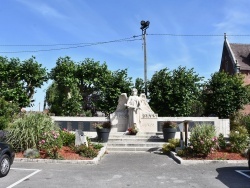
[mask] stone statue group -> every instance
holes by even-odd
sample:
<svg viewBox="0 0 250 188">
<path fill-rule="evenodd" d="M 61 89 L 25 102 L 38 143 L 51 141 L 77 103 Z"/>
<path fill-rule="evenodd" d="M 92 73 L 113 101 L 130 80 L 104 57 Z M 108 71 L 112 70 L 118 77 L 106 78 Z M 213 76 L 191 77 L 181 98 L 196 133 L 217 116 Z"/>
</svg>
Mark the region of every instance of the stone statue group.
<svg viewBox="0 0 250 188">
<path fill-rule="evenodd" d="M 141 121 L 142 115 L 143 113 L 148 114 L 154 114 L 147 101 L 146 95 L 143 93 L 138 96 L 138 92 L 136 88 L 133 88 L 132 91 L 131 95 L 128 98 L 126 93 L 122 93 L 119 97 L 119 99 L 117 107 L 116 112 L 123 111 L 127 109 L 128 111 L 128 128 L 131 127 L 135 127 L 140 130 Z"/>
</svg>

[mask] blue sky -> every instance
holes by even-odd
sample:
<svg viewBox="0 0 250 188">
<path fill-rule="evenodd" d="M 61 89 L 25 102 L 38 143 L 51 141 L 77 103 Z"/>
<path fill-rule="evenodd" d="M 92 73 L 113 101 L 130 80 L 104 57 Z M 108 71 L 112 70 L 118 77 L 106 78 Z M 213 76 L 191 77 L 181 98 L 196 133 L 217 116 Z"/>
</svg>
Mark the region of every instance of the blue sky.
<svg viewBox="0 0 250 188">
<path fill-rule="evenodd" d="M 150 21 L 150 25 L 147 31 L 147 58 L 148 80 L 157 71 L 166 67 L 172 70 L 180 66 L 191 68 L 201 76 L 209 79 L 211 75 L 219 69 L 224 38 L 222 34 L 227 33 L 229 42 L 236 43 L 250 43 L 250 36 L 229 36 L 233 35 L 250 35 L 250 0 L 244 0 L 177 0 L 173 1 L 169 0 L 75 0 L 2 0 L 0 8 L 0 19 L 1 23 L 0 38 L 0 56 L 10 57 L 17 57 L 24 61 L 34 55 L 37 61 L 49 70 L 55 66 L 56 60 L 60 57 L 70 56 L 74 61 L 78 62 L 90 57 L 101 63 L 106 62 L 110 70 L 128 69 L 128 75 L 134 78 L 144 78 L 144 65 L 142 43 L 141 37 L 133 38 L 138 40 L 118 42 L 111 42 L 110 41 L 128 38 L 141 35 L 140 24 L 141 20 Z M 42 108 L 46 89 L 49 83 L 45 83 L 43 87 L 37 90 L 33 110 L 37 110 Z M 48 46 L 30 46 L 34 45 L 76 44 L 82 43 L 81 47 L 57 50 L 50 50 L 70 47 L 80 45 Z M 84 46 L 84 43 L 98 43 L 98 42 L 110 42 L 108 43 L 89 46 Z M 173 36 L 168 34 L 178 35 Z"/>
</svg>

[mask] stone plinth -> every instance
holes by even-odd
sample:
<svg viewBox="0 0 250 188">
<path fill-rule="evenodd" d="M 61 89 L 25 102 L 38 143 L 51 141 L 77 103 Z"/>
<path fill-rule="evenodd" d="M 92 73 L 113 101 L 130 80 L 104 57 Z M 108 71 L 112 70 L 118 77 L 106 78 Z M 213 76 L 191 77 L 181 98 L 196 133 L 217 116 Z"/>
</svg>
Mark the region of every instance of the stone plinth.
<svg viewBox="0 0 250 188">
<path fill-rule="evenodd" d="M 141 123 L 139 128 L 139 132 L 157 132 L 157 126 L 158 114 L 152 113 L 142 113 L 141 119 Z"/>
<path fill-rule="evenodd" d="M 128 115 L 127 110 L 123 110 L 125 111 L 117 111 L 111 114 L 110 115 L 110 119 L 112 126 L 112 130 L 110 131 L 125 132 L 127 130 L 128 126 Z"/>
</svg>

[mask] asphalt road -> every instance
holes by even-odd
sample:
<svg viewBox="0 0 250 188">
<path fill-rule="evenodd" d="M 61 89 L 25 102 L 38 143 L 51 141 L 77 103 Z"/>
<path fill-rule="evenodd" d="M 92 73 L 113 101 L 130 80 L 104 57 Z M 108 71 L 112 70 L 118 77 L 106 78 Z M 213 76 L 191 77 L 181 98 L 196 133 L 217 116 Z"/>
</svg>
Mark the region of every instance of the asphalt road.
<svg viewBox="0 0 250 188">
<path fill-rule="evenodd" d="M 70 164 L 64 164 L 20 162 L 15 162 L 12 166 L 10 173 L 5 177 L 0 179 L 0 187 L 3 188 L 7 187 L 22 188 L 93 188 L 110 188 L 141 187 L 145 188 L 149 187 L 186 188 L 222 188 L 226 187 L 235 188 L 250 188 L 250 173 L 248 170 L 247 164 L 225 164 L 216 163 L 210 164 L 182 165 L 178 164 L 166 155 L 163 155 L 151 153 L 111 153 L 105 155 L 99 163 L 98 165 Z M 244 172 L 249 174 L 249 177 L 245 176 L 235 170 L 240 170 L 240 172 Z"/>
</svg>

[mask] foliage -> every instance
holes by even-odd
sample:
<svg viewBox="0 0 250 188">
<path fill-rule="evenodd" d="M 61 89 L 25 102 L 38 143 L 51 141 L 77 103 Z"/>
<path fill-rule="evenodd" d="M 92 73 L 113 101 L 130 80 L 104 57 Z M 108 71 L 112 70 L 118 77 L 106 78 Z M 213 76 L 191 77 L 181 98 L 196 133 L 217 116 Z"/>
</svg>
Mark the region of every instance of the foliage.
<svg viewBox="0 0 250 188">
<path fill-rule="evenodd" d="M 60 136 L 59 130 L 57 131 L 51 130 L 53 131 L 43 132 L 43 133 L 41 138 L 40 138 L 38 147 L 40 151 L 41 150 L 46 151 L 50 158 L 54 159 L 58 159 L 59 157 L 58 152 L 61 147 L 62 147 L 63 143 L 62 138 Z"/>
<path fill-rule="evenodd" d="M 76 76 L 78 80 L 77 84 L 80 91 L 80 93 L 82 97 L 83 110 L 85 111 L 89 110 L 93 113 L 91 114 L 94 115 L 98 109 L 97 104 L 100 99 L 100 93 L 110 78 L 111 73 L 108 69 L 106 63 L 100 64 L 101 63 L 92 59 L 86 58 L 86 59 L 82 61 L 77 64 L 77 71 Z M 103 82 L 103 87 L 102 85 Z"/>
<path fill-rule="evenodd" d="M 180 147 L 180 139 L 172 138 L 173 139 L 169 139 L 168 142 L 168 143 L 163 144 L 162 151 L 165 153 L 169 153 L 171 151 L 175 151 L 176 146 L 177 147 Z"/>
<path fill-rule="evenodd" d="M 17 58 L 12 58 L 10 59 L 0 56 L 0 81 L 1 79 L 0 88 L 0 97 L 4 97 L 6 101 L 11 101 L 14 103 L 18 104 L 19 107 L 24 107 L 31 106 L 33 101 L 33 97 L 36 88 L 40 88 L 48 79 L 48 75 L 45 68 L 35 60 L 35 57 L 31 57 L 31 58 L 22 62 Z"/>
<path fill-rule="evenodd" d="M 236 113 L 235 113 L 231 116 L 230 117 L 230 126 L 231 130 L 232 130 L 240 126 L 244 126 L 248 131 L 249 136 L 250 134 L 250 114 L 244 115 L 246 114 L 242 114 L 238 112 Z"/>
<path fill-rule="evenodd" d="M 103 147 L 103 145 L 99 143 L 95 143 L 93 144 L 92 144 L 94 149 L 99 150 Z"/>
<path fill-rule="evenodd" d="M 23 154 L 24 157 L 27 158 L 38 158 L 40 155 L 38 150 L 36 149 L 32 149 L 28 148 L 30 149 L 25 150 Z"/>
<path fill-rule="evenodd" d="M 135 88 L 137 89 L 138 93 L 139 96 L 141 93 L 145 93 L 145 84 L 143 80 L 144 79 L 138 78 L 136 78 L 135 83 Z"/>
<path fill-rule="evenodd" d="M 237 127 L 233 130 L 230 131 L 229 138 L 231 149 L 232 152 L 243 153 L 244 151 L 247 147 L 249 143 L 249 138 L 248 133 L 246 128 L 242 126 L 238 126 L 240 127 Z"/>
<path fill-rule="evenodd" d="M 15 151 L 23 151 L 29 148 L 39 148 L 39 142 L 45 132 L 49 132 L 58 130 L 59 128 L 52 120 L 50 117 L 45 114 L 41 113 L 28 113 L 30 114 L 25 114 L 23 117 L 19 118 L 12 123 L 10 125 L 8 129 L 7 140 L 7 142 L 11 144 L 14 147 Z"/>
<path fill-rule="evenodd" d="M 186 67 L 177 67 L 179 68 L 172 71 L 170 71 L 166 68 L 165 68 L 157 72 L 153 75 L 151 80 L 149 83 L 148 88 L 150 95 L 149 97 L 150 101 L 149 103 L 152 108 L 154 112 L 158 113 L 159 116 L 176 116 L 174 117 L 183 116 L 188 116 L 192 115 L 193 111 L 192 105 L 199 99 L 201 82 L 203 78 L 194 72 L 193 69 L 186 69 Z"/>
<path fill-rule="evenodd" d="M 78 80 L 76 76 L 77 74 L 77 65 L 70 59 L 71 58 L 67 56 L 64 58 L 59 57 L 56 63 L 56 67 L 53 68 L 50 73 L 50 78 L 55 81 L 51 85 L 46 92 L 46 95 L 45 100 L 47 104 L 49 107 L 51 113 L 55 113 L 57 115 L 71 116 L 75 116 L 81 113 L 82 112 L 82 108 L 81 104 L 82 98 L 80 91 L 77 84 Z"/>
<path fill-rule="evenodd" d="M 74 134 L 70 132 L 66 129 L 61 130 L 60 128 L 60 136 L 62 140 L 63 146 L 69 146 L 75 143 L 75 134 Z"/>
<path fill-rule="evenodd" d="M 112 125 L 110 121 L 107 122 L 99 123 L 97 123 L 93 124 L 95 128 L 101 129 L 105 128 L 110 129 L 112 128 Z"/>
<path fill-rule="evenodd" d="M 100 111 L 104 112 L 107 116 L 111 113 L 115 111 L 117 105 L 118 97 L 119 99 L 119 94 L 123 93 L 127 93 L 130 92 L 130 89 L 132 85 L 131 78 L 127 76 L 127 69 L 123 70 L 120 70 L 109 73 L 111 74 L 106 76 L 106 80 L 102 80 L 104 81 L 98 83 L 98 88 L 100 88 L 99 93 L 99 99 L 97 100 L 96 107 Z"/>
<path fill-rule="evenodd" d="M 172 121 L 165 121 L 164 123 L 163 121 L 162 128 L 162 129 L 169 128 L 177 128 L 177 123 Z"/>
<path fill-rule="evenodd" d="M 94 149 L 93 146 L 90 145 L 88 148 L 86 145 L 82 144 L 81 145 L 73 147 L 73 150 L 78 154 L 81 156 L 89 158 L 93 158 L 97 157 L 98 153 L 98 150 Z"/>
<path fill-rule="evenodd" d="M 215 135 L 215 127 L 209 124 L 199 124 L 201 125 L 196 125 L 196 126 L 192 128 L 190 137 L 189 142 L 190 142 L 189 147 L 193 154 L 197 155 L 201 155 L 206 156 L 213 150 L 217 148 L 217 139 Z"/>
<path fill-rule="evenodd" d="M 93 117 L 96 113 L 98 111 L 104 112 L 107 115 L 114 111 L 116 107 L 118 98 L 120 93 L 127 92 L 129 91 L 132 84 L 131 79 L 127 75 L 127 70 L 118 70 L 113 72 L 108 69 L 106 63 L 101 64 L 98 62 L 96 62 L 92 59 L 86 58 L 83 62 L 76 63 L 69 58 L 71 57 L 67 57 L 63 58 L 60 58 L 57 60 L 56 67 L 53 68 L 50 74 L 50 78 L 54 81 L 53 83 L 46 92 L 46 105 L 48 105 L 50 112 L 59 115 L 79 115 L 83 114 L 88 115 L 90 111 Z"/>
<path fill-rule="evenodd" d="M 233 75 L 228 74 L 224 72 L 217 72 L 212 75 L 210 80 L 204 84 L 203 97 L 202 101 L 203 100 L 205 107 L 205 115 L 215 114 L 216 115 L 220 118 L 228 118 L 233 114 L 239 110 L 243 108 L 244 105 L 248 103 L 248 92 L 247 88 L 243 84 L 243 79 L 242 75 L 239 74 Z"/>
<path fill-rule="evenodd" d="M 0 98 L 0 130 L 5 130 L 3 129 L 7 128 L 8 124 L 14 120 L 15 116 L 19 111 L 19 109 L 17 105 L 11 102 L 8 102 L 6 101 L 2 98 Z"/>
<path fill-rule="evenodd" d="M 218 137 L 218 143 L 219 149 L 225 149 L 227 145 L 225 139 L 224 140 L 224 136 L 221 132 Z"/>
</svg>

